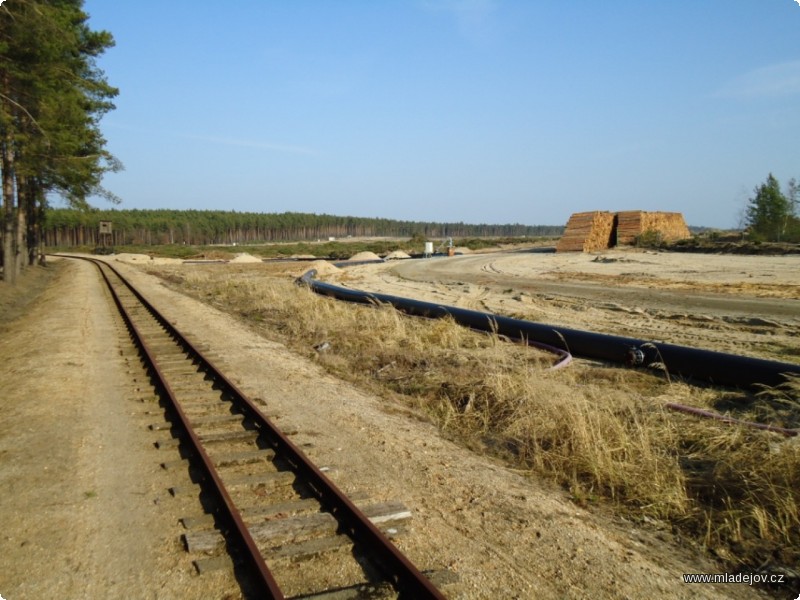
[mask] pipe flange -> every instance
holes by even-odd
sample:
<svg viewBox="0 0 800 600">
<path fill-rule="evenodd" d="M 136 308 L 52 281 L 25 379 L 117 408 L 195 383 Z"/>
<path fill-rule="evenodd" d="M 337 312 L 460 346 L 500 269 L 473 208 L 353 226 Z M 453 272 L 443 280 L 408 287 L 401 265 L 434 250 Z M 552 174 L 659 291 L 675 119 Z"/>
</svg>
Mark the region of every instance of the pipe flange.
<svg viewBox="0 0 800 600">
<path fill-rule="evenodd" d="M 637 347 L 631 347 L 628 351 L 626 357 L 626 364 L 633 366 L 639 366 L 644 363 L 645 355 L 641 349 Z"/>
</svg>

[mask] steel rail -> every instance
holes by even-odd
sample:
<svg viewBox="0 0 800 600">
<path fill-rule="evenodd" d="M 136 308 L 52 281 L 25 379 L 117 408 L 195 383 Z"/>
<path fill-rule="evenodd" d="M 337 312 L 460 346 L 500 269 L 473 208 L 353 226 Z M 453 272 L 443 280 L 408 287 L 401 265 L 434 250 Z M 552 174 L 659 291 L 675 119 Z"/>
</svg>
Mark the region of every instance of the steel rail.
<svg viewBox="0 0 800 600">
<path fill-rule="evenodd" d="M 95 263 L 102 273 L 101 264 L 113 272 L 147 309 L 165 330 L 190 353 L 198 359 L 208 374 L 225 387 L 227 392 L 244 408 L 249 418 L 265 433 L 268 442 L 287 462 L 296 475 L 310 485 L 318 500 L 336 519 L 342 528 L 354 541 L 370 551 L 370 556 L 387 579 L 401 594 L 407 594 L 409 598 L 444 600 L 444 596 L 422 572 L 418 570 L 364 514 L 302 451 L 261 412 L 259 408 L 190 341 L 183 336 L 134 286 L 111 265 L 104 261 L 79 256 L 65 256 L 69 258 L 79 258 Z M 254 548 L 258 563 L 264 562 L 238 512 L 226 493 L 219 477 L 210 475 L 213 482 L 222 490 L 230 505 L 230 520 L 238 526 L 241 522 L 244 531 L 237 534 L 248 549 Z M 279 599 L 284 597 L 275 584 L 275 591 L 267 582 L 274 579 L 265 563 L 262 567 L 258 565 L 268 597 Z M 207 455 L 200 449 L 199 455 L 203 456 L 210 473 L 216 471 Z M 183 414 L 182 419 L 188 432 L 192 430 Z M 169 389 L 170 400 L 177 406 L 177 402 Z M 191 440 L 200 444 L 194 435 Z"/>
<path fill-rule="evenodd" d="M 144 355 L 147 363 L 157 378 L 160 386 L 169 399 L 171 408 L 179 420 L 184 431 L 188 437 L 191 450 L 200 461 L 200 467 L 207 480 L 212 482 L 212 492 L 217 498 L 222 508 L 222 517 L 230 531 L 240 544 L 246 548 L 245 558 L 257 575 L 256 582 L 259 592 L 275 600 L 281 600 L 285 597 L 265 562 L 239 512 L 227 491 L 215 466 L 203 447 L 186 414 L 181 407 L 154 354 L 147 344 L 142 333 L 123 303 L 104 269 L 101 265 L 102 261 L 93 261 L 99 269 L 125 322 L 132 334 L 136 344 Z M 154 315 L 152 306 L 147 302 L 142 302 L 142 298 L 120 274 L 111 265 L 105 264 L 163 326 L 163 317 Z M 181 337 L 176 340 L 180 343 Z"/>
<path fill-rule="evenodd" d="M 613 335 L 602 334 L 543 324 L 488 313 L 384 294 L 350 289 L 315 280 L 316 270 L 312 269 L 297 279 L 297 283 L 307 286 L 316 293 L 351 302 L 366 304 L 390 304 L 399 310 L 411 315 L 435 318 L 450 316 L 458 323 L 477 330 L 497 333 L 514 339 L 531 340 L 566 349 L 573 355 L 633 366 L 659 367 L 673 374 L 721 385 L 759 389 L 763 386 L 775 387 L 786 382 L 788 374 L 800 375 L 800 365 L 644 340 Z"/>
</svg>

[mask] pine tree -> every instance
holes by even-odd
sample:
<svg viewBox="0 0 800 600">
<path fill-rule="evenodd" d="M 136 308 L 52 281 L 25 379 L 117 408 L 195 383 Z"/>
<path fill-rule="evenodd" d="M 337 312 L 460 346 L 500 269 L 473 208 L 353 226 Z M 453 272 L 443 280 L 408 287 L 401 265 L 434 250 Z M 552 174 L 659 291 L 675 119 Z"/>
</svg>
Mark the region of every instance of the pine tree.
<svg viewBox="0 0 800 600">
<path fill-rule="evenodd" d="M 755 197 L 750 199 L 746 211 L 746 222 L 749 229 L 751 238 L 772 241 L 781 241 L 784 236 L 788 221 L 792 214 L 792 207 L 791 203 L 780 190 L 780 186 L 776 178 L 770 173 L 765 183 L 754 189 Z"/>
<path fill-rule="evenodd" d="M 12 0 L 0 6 L 0 169 L 2 173 L 3 211 L 3 256 L 4 280 L 14 282 L 21 263 L 33 261 L 48 192 L 58 192 L 74 207 L 86 206 L 87 195 L 98 193 L 109 195 L 99 186 L 103 173 L 121 168 L 117 160 L 104 149 L 105 141 L 99 129 L 99 118 L 114 106 L 110 100 L 119 92 L 108 84 L 102 71 L 97 68 L 95 59 L 114 43 L 108 31 L 93 32 L 87 25 L 88 15 L 82 10 L 83 0 Z"/>
</svg>

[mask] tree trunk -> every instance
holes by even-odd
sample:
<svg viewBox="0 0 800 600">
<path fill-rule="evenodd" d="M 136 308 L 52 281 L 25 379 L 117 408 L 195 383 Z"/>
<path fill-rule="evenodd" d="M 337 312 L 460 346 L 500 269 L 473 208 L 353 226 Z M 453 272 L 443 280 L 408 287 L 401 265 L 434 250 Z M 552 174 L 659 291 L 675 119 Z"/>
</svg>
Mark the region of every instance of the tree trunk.
<svg viewBox="0 0 800 600">
<path fill-rule="evenodd" d="M 27 215 L 26 206 L 20 191 L 20 187 L 18 182 L 18 194 L 17 192 L 18 205 L 17 209 L 15 251 L 16 272 L 20 273 L 26 265 L 27 249 L 26 231 L 27 229 Z"/>
<path fill-rule="evenodd" d="M 3 265 L 4 281 L 12 285 L 16 284 L 17 266 L 15 242 L 16 234 L 15 230 L 16 222 L 14 178 L 13 174 L 14 154 L 10 134 L 3 141 L 0 155 L 2 174 L 3 216 Z"/>
<path fill-rule="evenodd" d="M 24 206 L 26 218 L 25 229 L 25 247 L 27 251 L 26 264 L 32 266 L 43 263 L 41 224 L 44 214 L 44 200 L 38 181 L 34 176 L 26 179 L 24 185 L 24 204 L 22 195 L 19 203 Z"/>
</svg>

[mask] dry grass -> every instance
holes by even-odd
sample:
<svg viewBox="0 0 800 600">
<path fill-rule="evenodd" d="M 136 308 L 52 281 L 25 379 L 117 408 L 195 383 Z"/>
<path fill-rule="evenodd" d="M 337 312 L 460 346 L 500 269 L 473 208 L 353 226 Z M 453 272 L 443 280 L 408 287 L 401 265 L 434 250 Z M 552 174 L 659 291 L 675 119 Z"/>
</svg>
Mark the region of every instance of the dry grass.
<svg viewBox="0 0 800 600">
<path fill-rule="evenodd" d="M 502 456 L 516 465 L 550 477 L 570 490 L 575 501 L 583 505 L 605 497 L 630 516 L 660 519 L 704 544 L 732 568 L 777 567 L 800 564 L 800 439 L 706 421 L 665 410 L 666 401 L 726 411 L 745 419 L 766 419 L 791 428 L 800 425 L 800 381 L 754 396 L 698 388 L 654 374 L 578 362 L 567 369 L 547 371 L 554 358 L 542 352 L 469 331 L 448 320 L 429 321 L 404 317 L 391 308 L 350 305 L 316 295 L 285 277 L 266 277 L 263 270 L 206 267 L 203 271 L 161 268 L 161 274 L 187 291 L 258 326 L 264 335 L 278 338 L 298 352 L 321 362 L 332 372 L 385 395 L 402 395 L 402 401 L 425 412 L 451 437 Z M 322 353 L 313 348 L 325 341 L 330 348 Z"/>
</svg>

